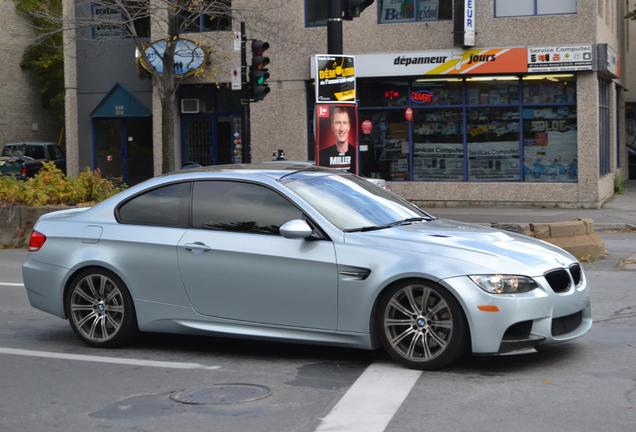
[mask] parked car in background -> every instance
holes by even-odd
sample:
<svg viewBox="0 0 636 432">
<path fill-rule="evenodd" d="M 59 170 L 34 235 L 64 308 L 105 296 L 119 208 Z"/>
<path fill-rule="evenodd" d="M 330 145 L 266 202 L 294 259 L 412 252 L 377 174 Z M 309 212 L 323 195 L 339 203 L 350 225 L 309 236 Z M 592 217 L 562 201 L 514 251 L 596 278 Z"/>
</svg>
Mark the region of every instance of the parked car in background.
<svg viewBox="0 0 636 432">
<path fill-rule="evenodd" d="M 575 257 L 553 245 L 515 233 L 435 218 L 398 196 L 355 175 L 319 167 L 288 163 L 203 167 L 160 176 L 134 186 L 94 206 L 48 213 L 39 219 L 30 238 L 28 258 L 22 270 L 30 305 L 68 320 L 79 339 L 94 347 L 112 347 L 127 344 L 138 331 L 207 334 L 336 345 L 370 349 L 382 347 L 398 362 L 416 369 L 442 368 L 466 352 L 489 354 L 566 342 L 586 334 L 592 326 L 588 281 Z"/>
<path fill-rule="evenodd" d="M 51 161 L 55 163 L 56 167 L 65 172 L 66 163 L 64 154 L 58 145 L 52 142 L 21 142 L 19 143 L 9 143 L 4 146 L 0 154 L 0 175 L 11 175 L 20 179 L 24 179 L 35 176 L 42 167 L 44 162 Z"/>
</svg>

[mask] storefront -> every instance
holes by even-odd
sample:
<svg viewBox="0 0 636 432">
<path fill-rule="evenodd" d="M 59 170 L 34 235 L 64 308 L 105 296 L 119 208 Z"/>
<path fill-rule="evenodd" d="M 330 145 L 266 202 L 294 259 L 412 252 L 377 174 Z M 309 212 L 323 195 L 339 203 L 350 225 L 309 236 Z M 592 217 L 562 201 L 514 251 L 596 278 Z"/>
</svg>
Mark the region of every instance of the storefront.
<svg viewBox="0 0 636 432">
<path fill-rule="evenodd" d="M 395 181 L 436 182 L 541 182 L 575 183 L 578 179 L 577 134 L 577 73 L 593 70 L 593 47 L 589 45 L 576 46 L 525 48 L 492 48 L 463 51 L 437 51 L 397 54 L 370 54 L 356 56 L 356 73 L 358 77 L 359 123 L 371 121 L 371 130 L 359 131 L 360 174 Z"/>
<path fill-rule="evenodd" d="M 559 74 L 513 75 L 490 75 L 469 77 L 361 80 L 358 88 L 360 105 L 359 112 L 360 122 L 369 120 L 373 126 L 369 134 L 360 133 L 360 173 L 366 176 L 383 178 L 393 181 L 472 181 L 577 182 L 577 132 L 576 75 L 563 73 Z"/>
<path fill-rule="evenodd" d="M 180 101 L 181 115 L 180 119 L 181 131 L 181 164 L 194 163 L 205 165 L 227 164 L 241 161 L 240 133 L 241 129 L 241 106 L 237 92 L 232 92 L 226 85 L 206 84 L 200 85 L 184 85 L 180 87 Z"/>
</svg>

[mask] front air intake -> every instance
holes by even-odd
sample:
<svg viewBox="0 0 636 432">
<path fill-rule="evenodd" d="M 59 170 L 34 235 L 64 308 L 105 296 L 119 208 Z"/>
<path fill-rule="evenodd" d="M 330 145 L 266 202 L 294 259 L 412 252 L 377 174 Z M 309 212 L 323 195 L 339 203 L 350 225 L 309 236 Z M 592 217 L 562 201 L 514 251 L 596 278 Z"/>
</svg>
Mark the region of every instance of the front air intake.
<svg viewBox="0 0 636 432">
<path fill-rule="evenodd" d="M 568 272 L 564 269 L 556 269 L 550 271 L 545 274 L 545 277 L 550 286 L 555 293 L 563 293 L 568 291 L 571 284 L 571 280 Z"/>
<path fill-rule="evenodd" d="M 580 284 L 582 277 L 582 272 L 580 264 L 577 263 L 570 266 L 569 270 L 575 285 L 576 287 Z"/>
</svg>

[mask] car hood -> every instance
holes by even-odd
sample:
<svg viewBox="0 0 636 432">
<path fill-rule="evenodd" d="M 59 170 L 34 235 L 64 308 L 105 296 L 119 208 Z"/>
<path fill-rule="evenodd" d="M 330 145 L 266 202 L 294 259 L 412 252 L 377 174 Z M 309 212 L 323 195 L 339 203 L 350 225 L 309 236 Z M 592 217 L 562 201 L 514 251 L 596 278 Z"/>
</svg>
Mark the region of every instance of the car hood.
<svg viewBox="0 0 636 432">
<path fill-rule="evenodd" d="M 440 260 L 449 259 L 454 261 L 453 269 L 457 267 L 457 261 L 461 261 L 462 274 L 496 273 L 519 274 L 530 276 L 539 276 L 551 269 L 567 266 L 576 261 L 574 257 L 564 250 L 543 241 L 519 234 L 483 226 L 442 219 L 436 219 L 431 221 L 418 222 L 375 231 L 347 233 L 345 238 L 346 244 L 356 244 L 384 249 L 397 249 L 413 253 L 431 255 L 428 259 Z"/>
</svg>

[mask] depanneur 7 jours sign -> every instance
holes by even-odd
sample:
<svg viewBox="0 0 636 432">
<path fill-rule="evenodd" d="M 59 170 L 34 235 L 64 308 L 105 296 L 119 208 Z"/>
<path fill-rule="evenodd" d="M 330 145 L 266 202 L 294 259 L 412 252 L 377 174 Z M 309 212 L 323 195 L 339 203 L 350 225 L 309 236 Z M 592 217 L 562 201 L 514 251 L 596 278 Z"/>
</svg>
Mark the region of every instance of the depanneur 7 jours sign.
<svg viewBox="0 0 636 432">
<path fill-rule="evenodd" d="M 349 55 L 333 55 L 316 55 L 315 60 L 316 103 L 356 103 L 356 79 L 354 61 L 354 57 Z"/>
<path fill-rule="evenodd" d="M 462 50 L 438 50 L 402 53 L 380 53 L 356 55 L 356 77 L 439 75 L 522 73 L 592 70 L 593 64 L 591 55 L 592 45 L 573 46 L 493 48 L 485 48 Z"/>
</svg>

